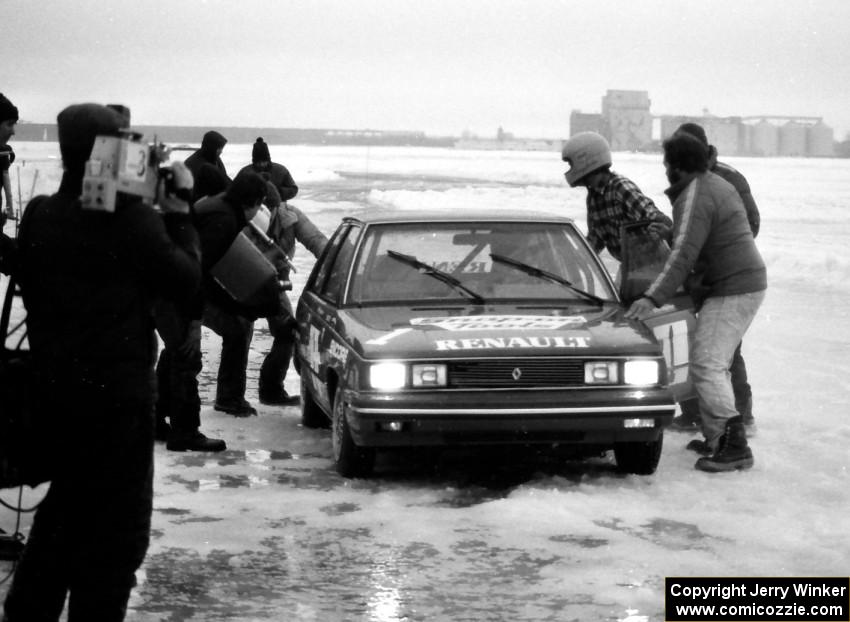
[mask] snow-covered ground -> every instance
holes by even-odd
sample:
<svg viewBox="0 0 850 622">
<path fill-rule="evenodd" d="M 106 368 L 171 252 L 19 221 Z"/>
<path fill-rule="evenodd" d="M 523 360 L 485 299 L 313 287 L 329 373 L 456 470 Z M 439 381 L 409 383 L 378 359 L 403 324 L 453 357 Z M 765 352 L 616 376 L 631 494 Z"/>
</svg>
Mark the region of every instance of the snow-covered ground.
<svg viewBox="0 0 850 622">
<path fill-rule="evenodd" d="M 693 470 L 695 456 L 683 447 L 692 436 L 668 432 L 659 469 L 653 476 L 617 475 L 609 458 L 562 465 L 523 459 L 514 452 L 502 456 L 452 455 L 434 473 L 424 460 L 384 457 L 378 477 L 365 481 L 340 479 L 331 468 L 328 433 L 300 428 L 298 408 L 261 407 L 259 418 L 236 419 L 211 410 L 219 339 L 205 330 L 202 430 L 226 438 L 229 450 L 223 455 L 175 454 L 158 445 L 153 541 L 127 619 L 133 621 L 172 620 L 613 620 L 634 622 L 663 619 L 664 576 L 846 576 L 850 571 L 847 514 L 850 507 L 850 416 L 845 397 L 850 389 L 850 260 L 845 245 L 850 236 L 850 160 L 729 158 L 749 179 L 763 219 L 758 243 L 768 265 L 769 294 L 743 345 L 753 390 L 757 431 L 751 439 L 756 464 L 751 471 L 712 475 Z M 567 188 L 558 153 L 480 152 L 431 149 L 296 147 L 271 146 L 272 158 L 288 166 L 302 190 L 293 202 L 330 235 L 341 215 L 378 206 L 399 209 L 489 207 L 497 211 L 530 209 L 566 213 L 584 225 L 584 190 Z M 48 143 L 15 143 L 23 194 L 54 191 L 59 174 Z M 614 169 L 632 178 L 669 215 L 661 155 L 614 154 Z M 249 400 L 256 402 L 257 370 L 270 340 L 263 321 L 257 323 L 249 367 Z M 223 158 L 231 174 L 250 161 L 250 145 L 228 145 Z M 312 264 L 312 256 L 297 249 L 296 296 Z M 0 528 L 15 528 L 12 514 L 0 510 Z M 297 393 L 297 374 L 290 372 L 286 388 Z"/>
</svg>

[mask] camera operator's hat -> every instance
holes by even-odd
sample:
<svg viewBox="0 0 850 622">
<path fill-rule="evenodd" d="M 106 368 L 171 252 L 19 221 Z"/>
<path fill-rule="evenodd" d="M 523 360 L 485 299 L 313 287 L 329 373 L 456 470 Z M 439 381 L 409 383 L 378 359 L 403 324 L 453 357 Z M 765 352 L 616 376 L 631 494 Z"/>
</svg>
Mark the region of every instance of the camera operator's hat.
<svg viewBox="0 0 850 622">
<path fill-rule="evenodd" d="M 7 97 L 0 93 L 0 122 L 11 121 L 17 123 L 19 116 L 18 110 Z"/>
<path fill-rule="evenodd" d="M 130 113 L 126 107 L 115 105 L 106 106 L 92 103 L 69 105 L 57 115 L 58 137 L 63 163 L 66 168 L 82 170 L 91 153 L 96 137 L 100 135 L 119 135 L 121 130 L 129 127 Z"/>
</svg>

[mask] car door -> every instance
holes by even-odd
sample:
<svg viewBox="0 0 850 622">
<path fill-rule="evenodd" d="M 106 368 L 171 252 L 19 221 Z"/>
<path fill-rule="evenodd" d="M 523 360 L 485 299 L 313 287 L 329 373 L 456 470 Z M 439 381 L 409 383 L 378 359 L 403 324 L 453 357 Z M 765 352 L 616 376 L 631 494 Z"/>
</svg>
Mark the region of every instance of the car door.
<svg viewBox="0 0 850 622">
<path fill-rule="evenodd" d="M 681 290 L 670 302 L 655 310 L 644 322 L 651 329 L 661 345 L 667 365 L 670 388 L 677 402 L 693 397 L 695 393 L 688 379 L 689 346 L 696 324 L 693 302 L 688 294 Z M 622 301 L 627 305 L 643 294 L 664 267 L 670 250 L 666 242 L 651 235 L 648 229 L 649 221 L 644 221 L 624 226 L 621 231 L 621 251 L 622 259 L 619 288 Z"/>
<path fill-rule="evenodd" d="M 325 410 L 330 411 L 332 397 L 329 393 L 329 365 L 344 359 L 338 355 L 340 344 L 344 342 L 345 329 L 339 314 L 354 253 L 354 245 L 361 228 L 355 224 L 345 222 L 332 237 L 322 262 L 316 265 L 302 293 L 296 317 L 298 323 L 299 341 L 300 372 L 305 375 L 314 399 Z M 329 357 L 328 352 L 337 352 L 337 356 Z M 338 376 L 342 370 L 335 370 Z"/>
</svg>

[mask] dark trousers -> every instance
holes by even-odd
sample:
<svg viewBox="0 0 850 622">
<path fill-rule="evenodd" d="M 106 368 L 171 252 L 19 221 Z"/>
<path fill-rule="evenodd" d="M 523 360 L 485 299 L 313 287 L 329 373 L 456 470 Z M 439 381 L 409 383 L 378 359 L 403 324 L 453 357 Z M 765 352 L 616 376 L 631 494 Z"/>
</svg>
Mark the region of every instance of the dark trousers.
<svg viewBox="0 0 850 622">
<path fill-rule="evenodd" d="M 246 374 L 250 344 L 253 336 L 253 322 L 246 318 L 227 311 L 212 303 L 207 303 L 204 310 L 203 323 L 221 337 L 222 341 L 220 360 L 217 379 L 216 403 L 240 404 L 244 399 L 246 388 Z"/>
<path fill-rule="evenodd" d="M 166 302 L 159 302 L 155 310 L 156 327 L 164 346 L 156 366 L 157 386 L 156 415 L 158 422 L 164 422 L 167 417 L 173 430 L 177 432 L 191 432 L 200 428 L 200 401 L 197 377 L 202 368 L 202 356 L 199 348 L 190 354 L 186 354 L 181 351 L 181 346 L 185 343 L 190 323 L 189 319 L 177 311 L 173 304 Z"/>
<path fill-rule="evenodd" d="M 7 622 L 58 621 L 68 596 L 68 622 L 98 621 L 107 622 L 123 620 L 130 593 L 135 584 L 135 572 L 143 561 L 148 548 L 153 496 L 153 400 L 109 395 L 100 388 L 92 388 L 63 381 L 50 387 L 46 412 L 54 415 L 46 428 L 55 440 L 51 448 L 45 447 L 45 458 L 55 458 L 54 474 L 46 496 L 36 512 L 30 534 L 4 605 Z M 67 404 L 77 404 L 70 411 Z"/>
<path fill-rule="evenodd" d="M 284 382 L 292 356 L 294 344 L 294 335 L 295 321 L 289 309 L 284 309 L 282 313 L 267 318 L 269 330 L 273 338 L 272 347 L 264 359 L 260 369 L 259 386 L 259 393 L 272 395 L 283 391 Z"/>
<path fill-rule="evenodd" d="M 752 391 L 748 379 L 746 365 L 741 352 L 742 343 L 739 343 L 734 353 L 730 368 L 731 379 L 735 400 L 736 408 L 740 414 L 744 414 L 744 409 L 748 408 L 752 398 Z"/>
</svg>

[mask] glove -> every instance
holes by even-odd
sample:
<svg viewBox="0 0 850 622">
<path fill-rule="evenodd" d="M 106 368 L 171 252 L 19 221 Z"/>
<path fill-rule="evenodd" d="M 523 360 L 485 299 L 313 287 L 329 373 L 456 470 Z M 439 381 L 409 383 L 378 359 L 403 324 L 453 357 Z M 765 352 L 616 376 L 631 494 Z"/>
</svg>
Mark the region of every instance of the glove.
<svg viewBox="0 0 850 622">
<path fill-rule="evenodd" d="M 187 328 L 186 336 L 183 342 L 178 349 L 181 355 L 185 357 L 195 356 L 200 353 L 201 343 L 201 320 L 196 320 L 190 322 Z"/>
<path fill-rule="evenodd" d="M 194 182 L 191 171 L 181 162 L 175 162 L 168 166 L 160 169 L 160 176 L 157 187 L 157 201 L 164 213 L 176 213 L 189 214 L 189 203 Z"/>
</svg>

